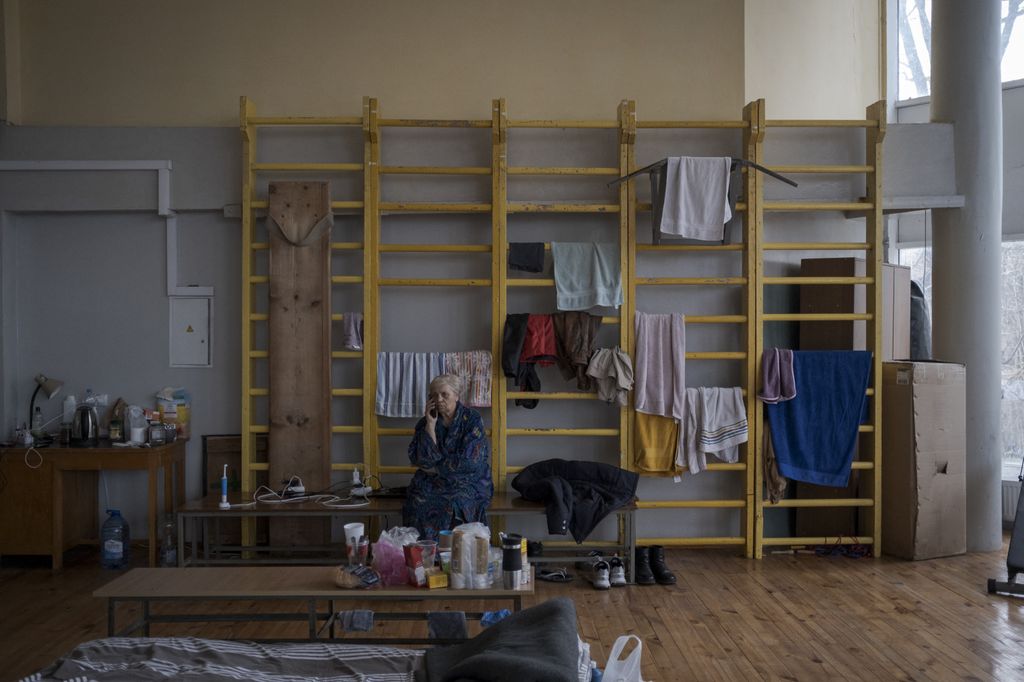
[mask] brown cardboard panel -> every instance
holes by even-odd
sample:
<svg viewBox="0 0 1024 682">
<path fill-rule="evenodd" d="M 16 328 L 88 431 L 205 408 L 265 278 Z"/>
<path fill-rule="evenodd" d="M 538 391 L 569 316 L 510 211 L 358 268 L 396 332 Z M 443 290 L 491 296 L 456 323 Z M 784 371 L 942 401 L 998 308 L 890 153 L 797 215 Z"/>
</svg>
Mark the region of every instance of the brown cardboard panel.
<svg viewBox="0 0 1024 682">
<path fill-rule="evenodd" d="M 882 552 L 910 559 L 923 559 L 964 553 L 966 549 L 966 477 L 965 370 L 962 365 L 932 362 L 886 362 L 883 367 L 883 523 Z"/>
</svg>

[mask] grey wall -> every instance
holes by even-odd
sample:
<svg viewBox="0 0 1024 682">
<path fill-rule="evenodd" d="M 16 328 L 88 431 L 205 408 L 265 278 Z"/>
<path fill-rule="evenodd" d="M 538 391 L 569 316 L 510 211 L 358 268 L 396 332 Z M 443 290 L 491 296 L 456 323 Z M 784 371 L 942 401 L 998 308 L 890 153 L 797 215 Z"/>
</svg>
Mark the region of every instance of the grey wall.
<svg viewBox="0 0 1024 682">
<path fill-rule="evenodd" d="M 240 338 L 240 222 L 223 218 L 221 207 L 239 202 L 240 148 L 236 129 L 69 129 L 9 128 L 0 130 L 0 159 L 172 159 L 175 209 L 180 212 L 179 282 L 215 286 L 214 367 L 207 369 L 169 369 L 163 221 L 155 215 L 154 174 L 5 174 L 0 185 L 0 232 L 3 388 L 0 411 L 5 435 L 27 409 L 33 374 L 42 371 L 66 381 L 66 391 L 83 392 L 87 387 L 147 405 L 162 385 L 187 386 L 194 396 L 193 440 L 189 445 L 188 495 L 200 494 L 200 435 L 239 432 Z M 433 289 L 389 288 L 382 291 L 382 349 L 416 351 L 467 350 L 490 346 L 490 290 L 446 287 Z M 510 165 L 618 165 L 615 131 L 514 130 L 510 132 Z M 489 130 L 384 130 L 383 164 L 490 165 Z M 359 131 L 286 130 L 260 135 L 257 158 L 264 161 L 357 161 L 363 158 Z M 863 134 L 855 131 L 797 131 L 769 130 L 767 163 L 863 163 Z M 430 216 L 390 215 L 382 219 L 384 243 L 490 243 L 489 214 Z M 510 215 L 510 241 L 614 241 L 618 222 L 615 215 Z M 639 165 L 673 154 L 742 156 L 740 131 L 658 131 L 643 131 L 636 146 Z M 722 314 L 742 312 L 738 287 L 645 287 L 638 294 L 638 311 Z M 489 201 L 490 186 L 487 177 L 384 176 L 383 200 Z M 652 510 L 641 513 L 640 533 L 647 536 L 737 535 L 741 524 L 738 510 Z M 773 241 L 862 240 L 863 221 L 836 214 L 771 213 L 766 219 L 767 237 Z M 551 401 L 532 411 L 510 406 L 510 427 L 617 427 L 617 410 L 589 401 Z M 520 466 L 555 455 L 618 462 L 618 440 L 611 438 L 511 438 L 508 463 Z M 383 276 L 489 277 L 489 255 L 382 255 Z M 603 177 L 557 179 L 509 178 L 510 200 L 618 201 Z M 642 478 L 639 494 L 645 499 L 739 497 L 743 478 L 736 472 L 708 472 L 682 480 Z M 641 276 L 728 276 L 742 273 L 739 255 L 645 254 L 637 262 Z M 863 181 L 801 175 L 798 190 L 767 180 L 769 199 L 854 199 L 864 194 Z M 140 475 L 109 473 L 110 502 L 125 508 L 138 536 L 144 527 L 144 496 Z M 738 325 L 690 325 L 687 344 L 689 350 L 741 350 L 742 330 Z M 690 385 L 737 385 L 741 378 L 741 362 L 693 361 L 687 370 Z M 554 296 L 551 288 L 511 288 L 509 312 L 554 312 Z M 362 381 L 359 361 L 335 360 L 331 374 L 334 387 L 358 387 Z M 353 214 L 336 216 L 332 240 L 361 242 L 362 218 Z M 334 200 L 361 199 L 360 174 L 330 176 Z M 332 291 L 334 312 L 361 309 L 361 287 L 343 284 Z M 359 436 L 335 436 L 331 458 L 338 463 L 361 459 Z M 335 398 L 332 407 L 334 423 L 359 424 L 359 399 Z M 771 311 L 792 310 L 797 298 L 792 287 L 771 287 L 766 303 Z M 382 462 L 405 464 L 406 438 L 381 438 Z M 768 274 L 793 274 L 801 256 L 834 255 L 806 253 L 768 258 Z M 361 274 L 359 252 L 334 255 L 335 274 Z M 542 370 L 544 390 L 571 390 L 555 371 Z M 793 345 L 791 325 L 774 325 L 770 331 L 781 345 Z M 610 324 L 601 331 L 601 345 L 616 345 L 618 328 Z M 649 214 L 640 215 L 639 241 L 649 242 Z M 253 421 L 266 423 L 266 400 L 256 401 Z M 381 426 L 411 426 L 414 421 L 381 418 Z M 265 328 L 255 327 L 256 347 L 265 347 Z M 266 369 L 258 366 L 254 385 L 265 385 Z M 57 414 L 59 399 L 43 404 L 48 415 Z M 768 519 L 769 528 L 786 524 L 781 514 Z M 729 227 L 730 239 L 739 239 L 740 220 Z M 266 269 L 266 253 L 256 259 L 256 272 Z M 539 525 L 522 527 L 526 533 L 543 534 Z M 638 183 L 641 201 L 647 199 L 646 182 Z M 615 532 L 609 521 L 597 536 Z"/>
</svg>

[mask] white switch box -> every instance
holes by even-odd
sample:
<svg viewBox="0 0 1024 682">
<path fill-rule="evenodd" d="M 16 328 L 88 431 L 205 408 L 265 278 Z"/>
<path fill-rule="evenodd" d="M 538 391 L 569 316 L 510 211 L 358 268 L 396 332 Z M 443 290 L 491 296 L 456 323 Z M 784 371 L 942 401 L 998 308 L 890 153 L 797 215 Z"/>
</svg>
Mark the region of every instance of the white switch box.
<svg viewBox="0 0 1024 682">
<path fill-rule="evenodd" d="M 212 299 L 207 297 L 171 297 L 170 302 L 170 367 L 212 367 Z"/>
</svg>

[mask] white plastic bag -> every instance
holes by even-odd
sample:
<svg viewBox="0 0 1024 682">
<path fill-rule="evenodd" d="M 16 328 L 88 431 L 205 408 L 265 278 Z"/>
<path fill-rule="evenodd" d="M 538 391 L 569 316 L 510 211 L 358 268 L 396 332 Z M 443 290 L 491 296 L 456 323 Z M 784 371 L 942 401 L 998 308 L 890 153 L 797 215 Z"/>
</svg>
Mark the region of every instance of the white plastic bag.
<svg viewBox="0 0 1024 682">
<path fill-rule="evenodd" d="M 641 673 L 642 641 L 636 635 L 624 635 L 617 638 L 614 644 L 602 678 L 602 682 L 642 682 Z M 620 658 L 625 647 L 631 640 L 635 640 L 636 646 L 624 660 Z"/>
</svg>

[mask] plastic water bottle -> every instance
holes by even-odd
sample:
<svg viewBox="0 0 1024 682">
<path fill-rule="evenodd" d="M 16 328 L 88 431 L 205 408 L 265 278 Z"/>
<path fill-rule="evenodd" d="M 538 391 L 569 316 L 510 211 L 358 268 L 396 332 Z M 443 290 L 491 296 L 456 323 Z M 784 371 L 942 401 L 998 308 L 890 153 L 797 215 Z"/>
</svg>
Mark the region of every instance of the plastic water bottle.
<svg viewBox="0 0 1024 682">
<path fill-rule="evenodd" d="M 173 517 L 168 517 L 163 520 L 161 536 L 160 562 L 162 567 L 175 567 L 178 565 L 177 558 L 177 546 L 175 522 Z"/>
<path fill-rule="evenodd" d="M 101 563 L 104 568 L 118 569 L 126 567 L 129 563 L 130 557 L 130 532 L 128 523 L 121 515 L 119 509 L 107 509 L 108 519 L 104 522 L 101 532 Z"/>
</svg>

